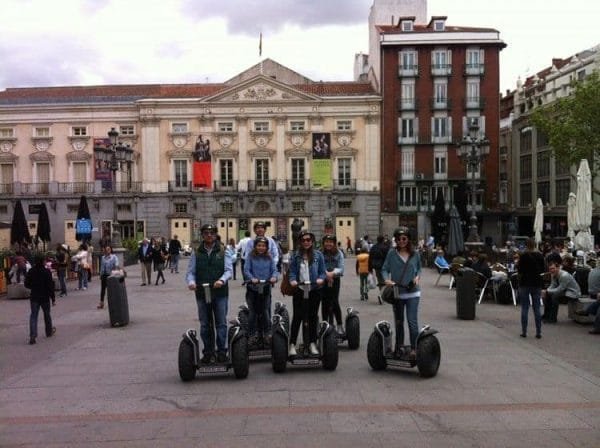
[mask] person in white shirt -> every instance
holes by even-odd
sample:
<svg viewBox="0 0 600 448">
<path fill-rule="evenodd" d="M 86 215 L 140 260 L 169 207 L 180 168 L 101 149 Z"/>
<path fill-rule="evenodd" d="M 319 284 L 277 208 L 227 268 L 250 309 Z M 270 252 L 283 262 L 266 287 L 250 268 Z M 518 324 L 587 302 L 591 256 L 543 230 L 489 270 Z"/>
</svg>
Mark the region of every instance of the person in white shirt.
<svg viewBox="0 0 600 448">
<path fill-rule="evenodd" d="M 246 230 L 244 238 L 240 240 L 236 246 L 236 251 L 240 254 L 241 266 L 242 278 L 243 276 L 245 261 L 251 250 L 252 249 L 248 250 L 247 246 L 249 241 L 251 241 L 250 235 L 251 235 L 250 231 Z M 243 284 L 245 283 L 243 280 Z"/>
</svg>

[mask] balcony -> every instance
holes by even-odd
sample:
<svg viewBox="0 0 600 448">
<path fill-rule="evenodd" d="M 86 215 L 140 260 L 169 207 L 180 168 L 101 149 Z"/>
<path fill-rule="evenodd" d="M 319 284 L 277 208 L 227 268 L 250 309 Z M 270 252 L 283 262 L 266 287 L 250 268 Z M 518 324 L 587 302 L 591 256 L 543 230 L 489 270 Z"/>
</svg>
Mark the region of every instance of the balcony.
<svg viewBox="0 0 600 448">
<path fill-rule="evenodd" d="M 485 100 L 481 97 L 477 96 L 478 97 L 466 97 L 464 101 L 465 103 L 465 109 L 484 109 L 485 104 Z"/>
<path fill-rule="evenodd" d="M 398 69 L 398 76 L 401 77 L 417 77 L 419 74 L 418 69 L 418 65 L 400 65 Z"/>
<path fill-rule="evenodd" d="M 397 102 L 397 106 L 399 111 L 406 111 L 417 110 L 418 106 L 418 101 L 414 98 L 399 98 Z"/>
<path fill-rule="evenodd" d="M 472 63 L 470 64 L 465 64 L 464 67 L 464 74 L 467 76 L 479 76 L 484 74 L 484 64 L 480 63 Z"/>
<path fill-rule="evenodd" d="M 449 110 L 451 107 L 451 100 L 450 100 L 446 97 L 440 98 L 442 97 L 438 97 L 434 98 L 430 98 L 430 105 L 432 110 Z"/>
<path fill-rule="evenodd" d="M 213 187 L 214 191 L 222 191 L 237 192 L 238 190 L 238 181 L 236 180 L 218 180 L 213 182 Z"/>
<path fill-rule="evenodd" d="M 192 183 L 190 182 L 173 181 L 169 181 L 168 184 L 168 192 L 188 192 L 192 191 Z"/>
<path fill-rule="evenodd" d="M 49 183 L 21 183 L 21 193 L 26 195 L 30 194 L 41 195 L 49 195 Z"/>
<path fill-rule="evenodd" d="M 94 193 L 95 189 L 95 182 L 66 182 L 68 183 L 58 182 L 58 194 L 89 194 Z"/>
<path fill-rule="evenodd" d="M 450 64 L 432 64 L 431 69 L 431 75 L 434 76 L 446 76 L 451 75 L 452 69 L 452 65 Z"/>
<path fill-rule="evenodd" d="M 333 190 L 339 191 L 356 190 L 356 179 L 333 179 Z"/>
<path fill-rule="evenodd" d="M 248 191 L 276 191 L 276 181 L 272 180 L 262 180 L 260 181 L 252 180 L 248 182 Z"/>
<path fill-rule="evenodd" d="M 310 180 L 308 179 L 293 179 L 291 180 L 287 180 L 286 183 L 286 189 L 292 191 L 308 191 L 310 188 Z"/>
<path fill-rule="evenodd" d="M 102 181 L 102 193 L 142 193 L 142 182 L 116 182 L 113 189 L 112 181 Z"/>
<path fill-rule="evenodd" d="M 11 183 L 9 184 L 0 184 L 0 194 L 8 194 L 12 195 L 14 191 L 13 184 Z"/>
</svg>

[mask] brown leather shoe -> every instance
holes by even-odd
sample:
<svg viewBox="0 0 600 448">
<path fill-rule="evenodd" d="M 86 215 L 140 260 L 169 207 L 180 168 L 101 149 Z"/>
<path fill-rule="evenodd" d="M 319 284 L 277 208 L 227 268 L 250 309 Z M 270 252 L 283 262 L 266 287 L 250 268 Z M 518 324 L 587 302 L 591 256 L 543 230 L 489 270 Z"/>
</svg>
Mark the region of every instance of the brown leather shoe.
<svg viewBox="0 0 600 448">
<path fill-rule="evenodd" d="M 104 307 L 104 302 L 101 301 L 97 307 L 97 309 L 103 309 Z"/>
</svg>

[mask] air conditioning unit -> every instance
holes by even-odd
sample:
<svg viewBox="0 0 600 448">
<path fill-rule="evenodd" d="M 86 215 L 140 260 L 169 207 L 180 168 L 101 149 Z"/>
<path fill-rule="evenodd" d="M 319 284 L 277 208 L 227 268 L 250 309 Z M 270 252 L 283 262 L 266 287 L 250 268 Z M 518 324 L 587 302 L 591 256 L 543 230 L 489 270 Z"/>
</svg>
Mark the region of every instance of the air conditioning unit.
<svg viewBox="0 0 600 448">
<path fill-rule="evenodd" d="M 416 180 L 420 180 L 424 179 L 424 174 L 422 173 L 417 173 L 416 172 L 415 177 Z"/>
</svg>

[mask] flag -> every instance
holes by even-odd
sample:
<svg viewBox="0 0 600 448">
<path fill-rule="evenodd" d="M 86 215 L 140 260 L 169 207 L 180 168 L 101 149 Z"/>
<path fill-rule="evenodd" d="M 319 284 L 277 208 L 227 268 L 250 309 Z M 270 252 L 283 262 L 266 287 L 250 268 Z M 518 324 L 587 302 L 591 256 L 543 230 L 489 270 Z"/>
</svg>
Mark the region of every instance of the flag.
<svg viewBox="0 0 600 448">
<path fill-rule="evenodd" d="M 259 57 L 263 56 L 262 55 L 262 33 L 261 31 L 259 38 Z"/>
</svg>

